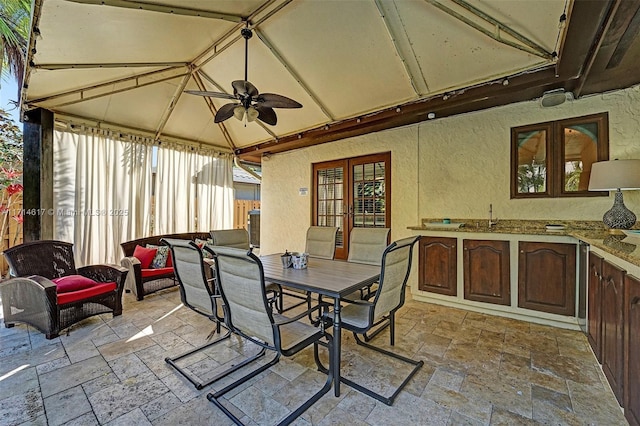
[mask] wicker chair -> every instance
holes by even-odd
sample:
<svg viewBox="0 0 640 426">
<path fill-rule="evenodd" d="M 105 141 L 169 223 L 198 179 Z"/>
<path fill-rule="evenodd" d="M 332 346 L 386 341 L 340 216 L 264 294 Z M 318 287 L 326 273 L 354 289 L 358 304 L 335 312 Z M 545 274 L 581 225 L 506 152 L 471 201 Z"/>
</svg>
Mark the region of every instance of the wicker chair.
<svg viewBox="0 0 640 426">
<path fill-rule="evenodd" d="M 272 360 L 249 372 L 221 390 L 207 394 L 207 398 L 212 402 L 237 424 L 242 424 L 219 399 L 227 393 L 279 362 L 281 356 L 292 356 L 313 343 L 314 346 L 314 356 L 319 369 L 321 365 L 318 356 L 318 345 L 327 346 L 331 352 L 332 336 L 324 332 L 324 327 L 316 327 L 297 321 L 311 313 L 307 311 L 292 318 L 273 313 L 266 295 L 263 269 L 260 260 L 253 253 L 238 249 L 214 246 L 213 249 L 219 286 L 225 306 L 225 322 L 232 332 L 239 335 L 263 348 L 277 352 Z M 290 424 L 330 389 L 334 377 L 330 371 L 323 387 L 279 423 L 281 425 Z M 313 310 L 320 308 L 316 306 Z"/>
<path fill-rule="evenodd" d="M 342 382 L 382 402 L 387 405 L 391 405 L 399 393 L 423 365 L 424 361 L 416 361 L 395 353 L 366 343 L 359 338 L 358 334 L 364 334 L 383 322 L 388 322 L 390 326 L 390 345 L 393 346 L 395 342 L 395 331 L 394 316 L 396 311 L 404 304 L 406 284 L 411 270 L 412 255 L 413 247 L 421 237 L 417 236 L 403 239 L 390 244 L 382 254 L 382 264 L 379 285 L 372 302 L 364 300 L 344 300 L 349 303 L 341 310 L 341 323 L 343 329 L 352 331 L 357 344 L 415 366 L 390 397 L 384 396 L 349 379 L 341 377 Z"/>
<path fill-rule="evenodd" d="M 58 241 L 45 240 L 25 243 L 5 250 L 4 255 L 10 268 L 11 279 L 0 282 L 0 297 L 2 301 L 5 327 L 13 327 L 15 322 L 27 323 L 44 333 L 48 340 L 57 337 L 61 331 L 86 318 L 103 313 L 113 313 L 114 317 L 122 314 L 122 294 L 128 270 L 116 265 L 97 265 L 87 266 L 76 269 L 74 259 L 72 243 Z"/>
<path fill-rule="evenodd" d="M 207 341 L 216 333 L 220 334 L 224 319 L 222 311 L 222 302 L 219 294 L 214 285 L 209 285 L 214 281 L 208 279 L 205 270 L 211 267 L 204 262 L 202 251 L 196 243 L 189 240 L 162 238 L 159 243 L 169 246 L 174 260 L 174 268 L 176 277 L 179 283 L 179 289 L 182 302 L 185 306 L 215 322 L 216 326 L 213 332 L 208 336 Z M 165 358 L 166 362 L 195 386 L 199 390 L 209 385 L 235 371 L 265 354 L 265 350 L 242 363 L 237 364 L 233 367 L 204 381 L 191 374 L 185 369 L 179 366 L 177 362 L 221 342 L 230 337 L 231 333 L 228 330 L 225 334 L 212 341 L 188 351 L 178 356 Z"/>
</svg>

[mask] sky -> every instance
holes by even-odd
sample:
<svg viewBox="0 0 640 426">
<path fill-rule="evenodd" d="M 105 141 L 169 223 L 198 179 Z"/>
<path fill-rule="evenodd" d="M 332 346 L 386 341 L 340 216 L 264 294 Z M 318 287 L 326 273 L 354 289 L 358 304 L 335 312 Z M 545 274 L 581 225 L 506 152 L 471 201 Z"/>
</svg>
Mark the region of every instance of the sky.
<svg viewBox="0 0 640 426">
<path fill-rule="evenodd" d="M 19 120 L 19 112 L 18 108 L 12 109 L 13 105 L 9 102 L 18 100 L 17 83 L 12 75 L 11 77 L 4 79 L 0 82 L 0 108 L 4 109 L 12 116 L 13 120 L 20 129 L 22 129 L 22 124 Z"/>
</svg>

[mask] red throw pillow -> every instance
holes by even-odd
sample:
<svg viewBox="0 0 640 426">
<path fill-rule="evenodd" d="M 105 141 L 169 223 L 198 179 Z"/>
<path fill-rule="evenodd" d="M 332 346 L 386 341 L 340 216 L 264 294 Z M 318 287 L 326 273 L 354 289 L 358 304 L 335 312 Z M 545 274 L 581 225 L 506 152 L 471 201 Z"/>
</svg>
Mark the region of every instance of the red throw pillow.
<svg viewBox="0 0 640 426">
<path fill-rule="evenodd" d="M 169 250 L 165 267 L 173 267 L 172 260 L 172 254 L 171 250 Z"/>
<path fill-rule="evenodd" d="M 65 293 L 77 291 L 82 290 L 92 287 L 99 283 L 89 278 L 79 275 L 70 275 L 50 280 L 56 284 L 57 293 Z"/>
<path fill-rule="evenodd" d="M 149 248 L 143 247 L 139 245 L 136 245 L 133 255 L 135 257 L 140 261 L 142 269 L 148 269 L 156 254 L 158 248 Z"/>
</svg>

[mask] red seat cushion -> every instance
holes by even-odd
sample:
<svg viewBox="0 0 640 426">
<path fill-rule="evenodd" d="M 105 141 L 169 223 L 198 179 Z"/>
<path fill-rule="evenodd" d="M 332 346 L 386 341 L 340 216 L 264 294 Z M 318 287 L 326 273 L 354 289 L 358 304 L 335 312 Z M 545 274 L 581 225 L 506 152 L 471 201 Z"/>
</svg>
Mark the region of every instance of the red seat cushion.
<svg viewBox="0 0 640 426">
<path fill-rule="evenodd" d="M 158 248 L 148 248 L 137 245 L 134 250 L 133 256 L 137 258 L 140 262 L 142 269 L 148 269 L 155 256 Z"/>
<path fill-rule="evenodd" d="M 166 268 L 144 269 L 141 270 L 141 274 L 142 278 L 146 278 L 164 275 L 171 274 L 174 272 L 173 267 L 164 267 Z"/>
<path fill-rule="evenodd" d="M 166 267 L 173 267 L 172 260 L 172 253 L 170 249 L 167 258 L 167 260 L 165 266 Z"/>
<path fill-rule="evenodd" d="M 97 283 L 91 287 L 76 291 L 61 293 L 57 294 L 57 300 L 59 305 L 80 301 L 85 299 L 103 294 L 114 291 L 116 288 L 116 282 L 111 282 L 109 283 Z"/>
<path fill-rule="evenodd" d="M 56 284 L 56 289 L 57 293 L 63 293 L 72 292 L 89 288 L 99 284 L 95 281 L 87 277 L 80 275 L 70 275 L 50 280 Z"/>
</svg>

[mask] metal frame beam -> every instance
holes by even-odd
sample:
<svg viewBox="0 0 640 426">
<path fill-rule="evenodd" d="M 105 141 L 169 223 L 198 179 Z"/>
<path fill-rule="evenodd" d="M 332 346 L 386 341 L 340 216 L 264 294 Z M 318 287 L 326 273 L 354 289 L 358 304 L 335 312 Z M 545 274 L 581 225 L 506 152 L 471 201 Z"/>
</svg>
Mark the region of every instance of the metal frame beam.
<svg viewBox="0 0 640 426">
<path fill-rule="evenodd" d="M 462 14 L 455 11 L 444 5 L 437 0 L 424 0 L 438 9 L 491 38 L 501 43 L 547 60 L 552 60 L 555 56 L 544 48 L 513 29 L 481 11 L 463 0 L 450 0 L 476 17 L 490 24 L 494 27 L 494 31 L 490 31 Z M 505 39 L 499 33 L 504 32 L 516 40 L 514 41 Z"/>
<path fill-rule="evenodd" d="M 151 67 L 181 67 L 188 66 L 189 62 L 160 62 L 138 63 L 129 63 L 126 62 L 122 63 L 86 63 L 78 64 L 80 63 L 70 64 L 32 64 L 31 69 L 56 70 L 74 69 L 115 68 L 128 68 Z"/>
<path fill-rule="evenodd" d="M 274 56 L 312 99 L 319 107 L 322 111 L 331 121 L 335 121 L 335 116 L 330 112 L 326 106 L 310 88 L 306 82 L 302 78 L 290 65 L 284 58 L 273 44 L 268 39 L 263 33 L 256 28 L 254 32 L 256 35 L 271 52 Z"/>
<path fill-rule="evenodd" d="M 97 99 L 102 97 L 124 92 L 135 89 L 183 77 L 189 75 L 189 72 L 183 73 L 153 80 L 145 83 L 139 83 L 140 75 L 133 78 L 122 79 L 121 81 L 113 81 L 82 89 L 73 90 L 65 94 L 60 94 L 38 100 L 34 100 L 28 103 L 33 105 L 37 102 L 41 102 L 68 95 L 80 93 L 80 97 L 74 100 L 56 104 L 49 107 L 57 108 L 82 102 Z M 113 86 L 121 82 L 131 81 L 132 80 L 136 80 L 134 85 L 118 89 L 109 90 L 92 96 L 85 96 L 84 93 L 90 90 L 95 90 L 104 87 Z"/>
<path fill-rule="evenodd" d="M 231 22 L 242 22 L 243 18 L 242 16 L 235 15 L 204 10 L 180 7 L 166 6 L 158 4 L 125 0 L 67 0 L 67 1 L 84 4 L 115 7 L 157 12 L 178 15 L 198 17 L 223 20 Z"/>
<path fill-rule="evenodd" d="M 402 63 L 408 78 L 413 89 L 417 96 L 421 96 L 425 94 L 429 93 L 429 88 L 411 43 L 407 36 L 405 31 L 401 31 L 396 28 L 399 24 L 402 28 L 403 24 L 398 14 L 396 12 L 392 20 L 390 8 L 395 8 L 395 2 L 386 2 L 382 0 L 374 0 L 396 52 Z"/>
</svg>

